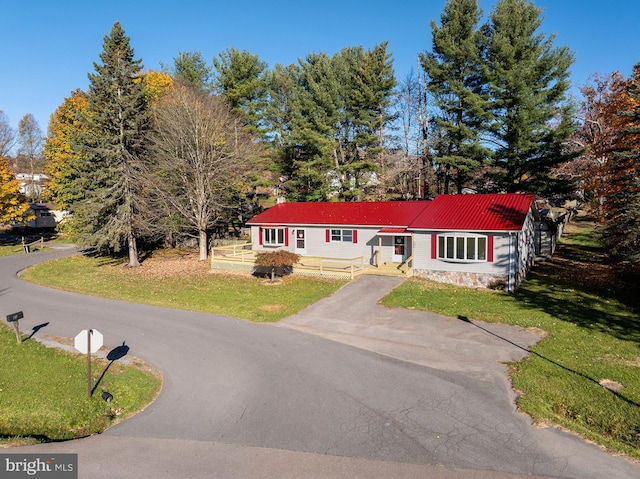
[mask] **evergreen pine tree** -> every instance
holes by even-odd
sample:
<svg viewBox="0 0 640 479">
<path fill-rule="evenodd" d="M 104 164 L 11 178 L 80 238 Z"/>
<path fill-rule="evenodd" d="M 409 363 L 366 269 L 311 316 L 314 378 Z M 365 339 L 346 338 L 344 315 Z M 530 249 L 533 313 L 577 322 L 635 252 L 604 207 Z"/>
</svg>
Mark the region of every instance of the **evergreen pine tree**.
<svg viewBox="0 0 640 479">
<path fill-rule="evenodd" d="M 287 180 L 283 185 L 289 198 L 298 201 L 320 201 L 327 200 L 330 194 L 332 174 L 335 170 L 336 161 L 334 157 L 335 147 L 334 136 L 335 126 L 338 122 L 338 113 L 340 109 L 339 82 L 335 75 L 332 59 L 324 53 L 314 53 L 309 55 L 297 65 L 291 65 L 286 70 L 278 69 L 277 86 L 278 93 L 271 98 L 285 102 L 280 109 L 280 117 L 288 122 L 281 129 L 279 138 L 281 145 L 277 150 L 282 173 Z"/>
<path fill-rule="evenodd" d="M 478 23 L 482 15 L 477 0 L 448 0 L 441 17 L 441 27 L 434 22 L 431 23 L 433 42 L 432 52 L 421 54 L 420 59 L 428 81 L 427 88 L 433 95 L 435 103 L 441 112 L 436 119 L 437 125 L 444 141 L 437 142 L 437 162 L 444 175 L 444 192 L 449 193 L 449 180 L 453 178 L 460 193 L 465 183 L 480 166 L 484 158 L 488 156 L 489 152 L 480 141 L 487 117 L 487 101 L 483 91 Z"/>
<path fill-rule="evenodd" d="M 323 53 L 310 54 L 299 65 L 276 69 L 272 77 L 273 85 L 271 96 L 270 117 L 286 123 L 278 129 L 275 138 L 282 174 L 288 179 L 284 186 L 290 198 L 305 201 L 327 200 L 331 195 L 346 200 L 363 199 L 369 182 L 378 166 L 383 147 L 384 129 L 391 120 L 390 109 L 395 81 L 390 56 L 386 50 L 386 44 L 382 44 L 366 52 L 362 47 L 346 48 L 331 57 Z"/>
<path fill-rule="evenodd" d="M 87 95 L 88 104 L 86 113 L 81 116 L 82 132 L 76 145 L 82 159 L 81 174 L 84 185 L 84 198 L 71 208 L 77 217 L 83 244 L 96 246 L 99 250 L 120 251 L 125 244 L 128 248 L 130 267 L 139 266 L 137 242 L 152 219 L 146 216 L 143 184 L 147 134 L 149 119 L 144 83 L 141 78 L 141 60 L 134 60 L 134 52 L 126 35 L 120 24 L 116 21 L 109 35 L 104 38 L 103 50 L 100 56 L 101 63 L 94 63 L 95 72 L 88 75 L 90 83 Z"/>
<path fill-rule="evenodd" d="M 212 68 L 206 64 L 200 51 L 195 51 L 191 52 L 180 52 L 174 59 L 174 64 L 171 70 L 174 79 L 191 84 L 202 89 L 209 89 L 211 86 L 211 80 Z"/>
<path fill-rule="evenodd" d="M 392 94 L 396 84 L 391 57 L 387 50 L 386 42 L 366 51 L 361 47 L 343 49 L 333 60 L 336 74 L 340 81 L 338 85 L 341 101 L 339 128 L 335 131 L 337 174 L 341 181 L 340 196 L 348 200 L 361 200 L 366 196 L 372 173 L 376 172 L 382 163 L 381 158 L 384 148 L 384 129 L 393 118 L 390 112 Z"/>
<path fill-rule="evenodd" d="M 263 135 L 265 110 L 267 103 L 267 64 L 260 60 L 258 56 L 232 47 L 219 54 L 213 61 L 215 72 L 214 85 L 217 92 L 229 102 L 234 112 L 243 118 L 249 132 L 255 135 Z"/>
<path fill-rule="evenodd" d="M 574 130 L 572 108 L 566 97 L 569 86 L 569 68 L 573 62 L 573 55 L 567 47 L 554 47 L 554 35 L 547 37 L 542 33 L 537 32 L 542 23 L 541 10 L 528 0 L 500 0 L 490 15 L 489 23 L 485 26 L 484 35 L 486 42 L 486 81 L 491 99 L 491 111 L 493 116 L 490 129 L 489 141 L 495 145 L 494 162 L 497 172 L 496 179 L 499 189 L 509 191 L 557 191 L 558 184 L 550 177 L 550 169 L 572 158 L 564 152 L 563 144 Z"/>
</svg>

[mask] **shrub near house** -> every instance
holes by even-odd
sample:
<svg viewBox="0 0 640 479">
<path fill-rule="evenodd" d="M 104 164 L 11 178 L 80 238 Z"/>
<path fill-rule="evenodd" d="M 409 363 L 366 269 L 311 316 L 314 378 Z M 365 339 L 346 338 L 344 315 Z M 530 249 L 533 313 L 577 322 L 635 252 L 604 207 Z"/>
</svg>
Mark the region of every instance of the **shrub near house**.
<svg viewBox="0 0 640 479">
<path fill-rule="evenodd" d="M 293 265 L 299 261 L 299 255 L 285 250 L 280 250 L 276 251 L 258 253 L 256 257 L 256 274 L 261 274 L 265 269 L 270 275 L 272 283 L 274 280 L 274 276 L 283 276 L 291 273 Z"/>
</svg>

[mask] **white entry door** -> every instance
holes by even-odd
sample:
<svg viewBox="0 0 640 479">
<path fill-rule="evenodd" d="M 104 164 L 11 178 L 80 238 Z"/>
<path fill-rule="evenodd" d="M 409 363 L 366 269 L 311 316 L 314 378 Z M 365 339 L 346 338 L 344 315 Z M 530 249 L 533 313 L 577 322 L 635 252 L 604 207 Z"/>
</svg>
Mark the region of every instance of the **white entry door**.
<svg viewBox="0 0 640 479">
<path fill-rule="evenodd" d="M 407 256 L 406 257 L 407 250 L 405 242 L 407 237 L 403 236 L 394 236 L 394 239 L 392 261 L 394 263 L 402 263 L 406 260 Z"/>
<path fill-rule="evenodd" d="M 295 253 L 303 255 L 306 254 L 306 231 L 303 229 L 295 229 Z"/>
</svg>

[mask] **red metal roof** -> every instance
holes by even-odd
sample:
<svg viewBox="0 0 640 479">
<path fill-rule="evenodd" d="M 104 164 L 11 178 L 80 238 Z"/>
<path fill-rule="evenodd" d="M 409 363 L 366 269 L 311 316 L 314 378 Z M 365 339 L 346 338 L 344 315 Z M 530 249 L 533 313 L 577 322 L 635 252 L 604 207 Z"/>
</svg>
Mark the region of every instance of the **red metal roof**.
<svg viewBox="0 0 640 479">
<path fill-rule="evenodd" d="M 402 228 L 426 230 L 508 231 L 516 231 L 521 229 L 535 197 L 529 194 L 470 194 L 468 195 L 439 195 L 432 201 L 352 202 L 321 202 L 281 203 L 266 210 L 248 221 L 248 225 L 302 225 L 371 226 L 383 228 L 382 232 L 386 233 L 389 228 Z"/>
<path fill-rule="evenodd" d="M 512 231 L 521 229 L 534 199 L 534 195 L 530 194 L 471 194 L 467 195 L 440 195 L 435 198 L 428 210 L 424 211 L 409 225 L 410 229 L 443 230 L 494 231 Z"/>
<path fill-rule="evenodd" d="M 430 205 L 430 201 L 392 201 L 388 202 L 326 202 L 280 203 L 259 214 L 247 222 L 250 225 L 346 225 L 353 226 L 406 227 L 421 213 Z"/>
</svg>

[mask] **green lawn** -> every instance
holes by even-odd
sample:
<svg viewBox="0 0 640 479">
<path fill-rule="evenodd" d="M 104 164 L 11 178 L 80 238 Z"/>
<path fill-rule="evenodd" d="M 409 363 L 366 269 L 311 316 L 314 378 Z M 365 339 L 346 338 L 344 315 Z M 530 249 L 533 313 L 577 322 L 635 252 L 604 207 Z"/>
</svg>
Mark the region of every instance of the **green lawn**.
<svg viewBox="0 0 640 479">
<path fill-rule="evenodd" d="M 58 234 L 53 240 L 46 234 L 42 236 L 35 236 L 33 235 L 26 238 L 26 243 L 29 244 L 30 252 L 35 252 L 48 249 L 47 244 L 67 244 L 71 242 L 66 236 Z M 21 242 L 22 237 L 18 235 L 6 235 L 0 245 L 0 257 L 20 254 L 24 254 L 24 248 Z"/>
<path fill-rule="evenodd" d="M 181 275 L 170 273 L 165 275 L 154 273 L 151 277 L 147 273 L 163 269 L 163 262 L 145 262 L 141 269 L 125 269 L 119 261 L 81 256 L 74 256 L 39 265 L 23 272 L 22 277 L 29 281 L 69 291 L 127 301 L 241 318 L 257 322 L 273 322 L 296 313 L 332 293 L 347 282 L 340 280 L 331 280 L 301 276 L 284 277 L 281 284 L 275 285 L 264 284 L 263 280 L 249 275 L 213 273 L 202 270 L 202 266 L 209 269 L 206 263 L 196 270 Z"/>
<path fill-rule="evenodd" d="M 427 310 L 451 317 L 463 316 L 473 320 L 505 323 L 546 331 L 546 337 L 532 348 L 530 356 L 524 361 L 508 365 L 514 387 L 520 394 L 517 406 L 541 424 L 559 424 L 613 450 L 640 460 L 640 304 L 636 283 L 617 276 L 602 261 L 602 256 L 592 224 L 582 220 L 570 225 L 553 260 L 537 265 L 516 294 L 475 290 L 416 280 L 407 281 L 383 300 L 385 305 Z"/>
<path fill-rule="evenodd" d="M 24 254 L 24 249 L 23 245 L 19 242 L 15 242 L 11 244 L 0 244 L 0 256 L 8 256 L 18 254 Z M 34 252 L 46 249 L 46 246 L 42 247 L 39 242 L 30 246 L 30 251 Z"/>
<path fill-rule="evenodd" d="M 92 363 L 92 382 L 93 396 L 89 398 L 86 356 L 46 347 L 24 335 L 21 345 L 17 343 L 14 330 L 3 323 L 0 327 L 0 417 L 0 446 L 27 444 L 36 442 L 76 438 L 101 432 L 111 425 L 141 410 L 157 396 L 161 386 L 161 378 L 152 372 L 139 360 L 126 365 L 117 360 L 110 364 L 105 360 L 94 359 Z M 113 400 L 107 403 L 100 397 L 103 389 L 113 394 Z"/>
</svg>

